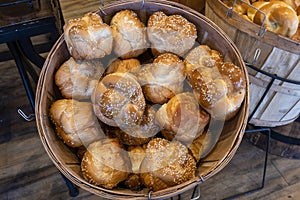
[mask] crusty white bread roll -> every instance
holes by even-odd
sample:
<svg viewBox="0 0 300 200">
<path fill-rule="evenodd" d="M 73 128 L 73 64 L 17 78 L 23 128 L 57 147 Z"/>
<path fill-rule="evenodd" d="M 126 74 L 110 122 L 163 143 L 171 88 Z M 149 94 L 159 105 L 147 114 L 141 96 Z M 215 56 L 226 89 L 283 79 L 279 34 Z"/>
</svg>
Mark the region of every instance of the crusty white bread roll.
<svg viewBox="0 0 300 200">
<path fill-rule="evenodd" d="M 160 54 L 168 52 L 173 53 L 180 56 L 184 56 L 193 46 L 197 37 L 197 30 L 195 25 L 180 15 L 172 15 L 168 16 L 161 11 L 159 11 L 154 13 L 149 17 L 147 25 L 147 32 L 149 40 L 151 43 L 152 53 L 156 56 Z"/>
<path fill-rule="evenodd" d="M 113 43 L 112 31 L 109 25 L 105 24 L 102 19 L 98 14 L 94 13 L 86 13 L 82 18 L 72 19 L 67 22 L 64 27 L 64 38 L 66 42 L 69 51 L 72 56 L 75 60 L 92 59 L 101 58 L 107 55 L 110 55 L 112 51 Z"/>
<path fill-rule="evenodd" d="M 144 185 L 148 188 L 153 191 L 157 191 L 173 186 L 178 185 L 191 179 L 195 178 L 196 167 L 196 163 L 193 157 L 189 153 L 187 147 L 177 141 L 169 141 L 165 139 L 159 138 L 153 138 L 147 145 L 145 157 L 141 164 L 140 169 L 142 181 Z"/>
<path fill-rule="evenodd" d="M 185 78 L 185 67 L 183 62 L 177 55 L 169 53 L 165 53 L 160 55 L 150 64 L 145 65 L 138 70 L 134 73 L 138 79 L 138 81 L 142 87 L 145 98 L 149 101 L 154 103 L 161 104 L 166 102 L 176 94 L 183 92 L 183 85 Z"/>
<path fill-rule="evenodd" d="M 99 124 L 97 119 L 94 114 L 92 104 L 88 102 L 80 102 L 76 100 L 72 99 L 62 99 L 56 101 L 51 105 L 49 113 L 51 119 L 55 125 L 58 136 L 62 139 L 64 143 L 71 147 L 78 147 L 83 146 L 87 147 L 91 143 L 104 137 L 105 136 Z"/>
<path fill-rule="evenodd" d="M 211 117 L 220 120 L 228 120 L 235 116 L 239 109 L 244 99 L 246 90 L 246 80 L 244 75 L 241 69 L 230 62 L 215 61 L 214 57 L 208 59 L 206 53 L 210 47 L 204 45 L 200 45 L 193 49 L 188 55 L 185 60 L 186 65 L 186 69 L 195 69 L 193 70 L 189 70 L 188 78 L 189 82 L 193 89 L 199 103 L 207 112 L 211 114 Z M 199 55 L 205 55 L 203 60 Z"/>
<path fill-rule="evenodd" d="M 71 98 L 80 100 L 89 99 L 93 91 L 101 77 L 104 72 L 104 67 L 99 59 L 87 60 L 75 60 L 71 56 L 70 59 L 63 63 L 59 68 L 55 74 L 55 83 L 58 87 L 61 93 L 64 98 L 71 99 Z"/>
<path fill-rule="evenodd" d="M 124 73 L 126 72 L 130 72 L 134 70 L 136 70 L 141 67 L 141 64 L 139 60 L 134 58 L 130 58 L 132 59 L 127 59 L 123 60 L 119 59 L 114 60 L 107 68 L 105 73 L 108 74 L 118 72 Z"/>
<path fill-rule="evenodd" d="M 114 47 L 113 47 L 115 54 L 123 59 L 126 59 L 136 57 L 140 55 L 146 51 L 149 45 L 147 38 L 146 29 L 145 25 L 140 20 L 135 12 L 131 10 L 123 10 L 116 13 L 111 20 L 110 25 L 112 30 L 114 41 Z"/>
<path fill-rule="evenodd" d="M 116 126 L 121 128 L 121 129 L 139 125 L 143 118 L 145 108 L 146 104 L 142 89 L 135 76 L 129 73 L 120 73 L 116 73 L 108 74 L 100 80 L 93 93 L 91 98 L 96 116 L 103 122 L 111 126 Z"/>
<path fill-rule="evenodd" d="M 131 162 L 127 151 L 123 147 L 121 143 L 116 138 L 112 139 L 107 138 L 95 142 L 89 145 L 89 146 L 83 157 L 81 164 L 81 169 L 83 177 L 90 183 L 101 186 L 108 189 L 114 189 L 118 184 L 126 179 L 132 171 L 131 166 Z"/>
<path fill-rule="evenodd" d="M 260 10 L 266 14 L 265 22 L 264 19 L 264 15 L 257 11 L 253 19 L 253 22 L 257 24 L 261 25 L 263 21 L 264 21 L 264 25 L 266 28 L 268 30 L 287 37 L 291 37 L 296 33 L 298 26 L 299 21 L 298 18 L 296 11 L 291 7 L 287 4 L 282 1 L 273 1 L 261 7 Z"/>
<path fill-rule="evenodd" d="M 194 139 L 198 137 L 203 133 L 204 129 L 210 121 L 210 116 L 204 109 L 199 106 L 198 102 L 193 93 L 188 92 L 184 92 L 176 95 L 172 98 L 166 103 L 160 107 L 156 114 L 156 119 L 160 125 L 162 130 L 162 134 L 166 139 L 171 140 L 175 139 L 187 145 L 192 143 Z"/>
</svg>

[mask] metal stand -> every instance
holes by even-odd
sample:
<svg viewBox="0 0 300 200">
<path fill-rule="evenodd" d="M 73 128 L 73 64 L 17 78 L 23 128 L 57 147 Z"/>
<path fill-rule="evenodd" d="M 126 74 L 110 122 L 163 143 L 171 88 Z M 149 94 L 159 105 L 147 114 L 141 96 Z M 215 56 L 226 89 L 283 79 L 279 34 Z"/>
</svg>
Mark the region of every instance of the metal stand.
<svg viewBox="0 0 300 200">
<path fill-rule="evenodd" d="M 226 198 L 227 199 L 232 199 L 251 194 L 252 193 L 256 192 L 264 188 L 268 157 L 270 143 L 270 139 L 272 138 L 279 141 L 287 143 L 292 144 L 300 145 L 300 141 L 298 138 L 294 138 L 287 136 L 281 134 L 276 132 L 272 131 L 270 127 L 258 127 L 254 126 L 254 129 L 244 131 L 246 132 L 244 133 L 258 133 L 267 134 L 267 142 L 265 151 L 265 157 L 263 169 L 262 180 L 260 187 L 239 194 Z M 272 74 L 264 71 L 250 64 L 246 63 L 246 66 L 250 68 L 271 78 L 271 80 L 267 86 L 265 91 L 253 111 L 250 115 L 248 120 L 248 124 L 250 124 L 250 122 L 260 105 L 263 101 L 273 84 L 275 80 L 279 80 L 281 81 L 290 83 L 300 85 L 300 81 L 291 80 L 277 76 L 276 74 Z"/>
<path fill-rule="evenodd" d="M 270 142 L 271 132 L 270 128 L 258 128 L 260 129 L 246 130 L 245 133 L 254 133 L 259 132 L 261 133 L 266 132 L 268 136 L 265 153 L 265 156 L 263 169 L 262 180 L 261 184 L 258 188 L 252 189 L 248 191 L 238 194 L 235 195 L 230 197 L 225 198 L 226 200 L 238 198 L 239 197 L 248 195 L 258 191 L 264 188 L 265 184 L 266 168 L 267 170 L 268 155 Z"/>
</svg>

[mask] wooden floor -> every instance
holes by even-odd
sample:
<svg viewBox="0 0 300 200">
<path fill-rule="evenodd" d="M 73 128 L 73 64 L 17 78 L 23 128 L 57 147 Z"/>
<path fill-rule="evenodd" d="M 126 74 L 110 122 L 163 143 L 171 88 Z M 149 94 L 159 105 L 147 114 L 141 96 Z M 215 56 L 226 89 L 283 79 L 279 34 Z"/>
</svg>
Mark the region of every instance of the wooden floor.
<svg viewBox="0 0 300 200">
<path fill-rule="evenodd" d="M 0 150 L 0 199 L 20 200 L 50 199 L 48 200 L 70 199 L 78 200 L 103 199 L 79 188 L 79 195 L 73 198 L 69 196 L 67 188 L 59 172 L 46 153 L 40 140 L 35 121 L 27 122 L 18 115 L 17 109 L 21 108 L 27 113 L 31 113 L 31 108 L 14 62 L 11 60 L 0 63 Z M 217 200 L 226 198 L 259 187 L 261 183 L 264 161 L 265 151 L 260 149 L 253 145 L 245 138 L 242 142 L 237 152 L 230 163 L 220 172 L 200 185 L 201 197 L 202 200 Z M 267 164 L 267 170 L 264 188 L 256 192 L 236 199 L 271 200 L 293 200 L 300 199 L 300 160 L 296 159 L 291 159 L 269 154 L 269 158 Z M 71 12 L 70 9 L 74 11 L 76 7 L 73 0 L 61 0 L 63 10 L 66 16 L 71 16 L 80 15 L 80 12 Z M 82 4 L 77 4 L 77 6 L 91 5 L 90 9 L 94 9 L 93 6 L 97 5 L 95 1 L 83 1 L 88 3 L 83 5 L 82 1 L 76 0 Z M 181 196 L 181 199 L 190 199 L 191 190 Z M 0 50 L 6 49 L 5 45 L 1 43 Z"/>
</svg>

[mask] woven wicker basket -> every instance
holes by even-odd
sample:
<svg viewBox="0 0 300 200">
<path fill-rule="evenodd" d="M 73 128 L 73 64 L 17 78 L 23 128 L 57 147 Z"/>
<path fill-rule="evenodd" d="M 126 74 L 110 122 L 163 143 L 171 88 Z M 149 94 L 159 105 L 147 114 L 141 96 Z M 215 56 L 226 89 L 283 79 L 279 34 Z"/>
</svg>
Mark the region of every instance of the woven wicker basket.
<svg viewBox="0 0 300 200">
<path fill-rule="evenodd" d="M 264 32 L 262 27 L 247 20 L 241 16 L 234 12 L 231 17 L 225 17 L 229 9 L 221 0 L 206 0 L 205 15 L 220 27 L 233 41 L 242 55 L 244 61 L 253 65 L 260 70 L 279 77 L 297 82 L 298 84 L 280 81 L 275 79 L 269 91 L 263 96 L 268 86 L 273 79 L 268 75 L 258 72 L 259 71 L 248 68 L 250 84 L 250 114 L 252 116 L 250 123 L 259 126 L 267 126 L 271 127 L 285 125 L 294 121 L 299 117 L 300 109 L 300 42 L 281 36 L 269 31 Z"/>
<path fill-rule="evenodd" d="M 238 66 L 239 66 L 245 75 L 247 86 L 245 99 L 238 114 L 235 118 L 223 124 L 220 131 L 221 135 L 215 138 L 216 144 L 212 143 L 214 147 L 206 157 L 202 159 L 195 178 L 189 181 L 167 189 L 151 193 L 151 199 L 161 199 L 171 197 L 182 193 L 193 188 L 222 170 L 233 157 L 242 139 L 247 122 L 249 105 L 249 83 L 245 65 L 240 54 L 235 46 L 225 33 L 204 16 L 193 10 L 180 4 L 168 1 L 161 1 L 149 0 L 145 2 L 128 0 L 126 1 L 120 1 L 105 6 L 98 13 L 103 17 L 104 21 L 108 23 L 114 13 L 123 9 L 131 9 L 135 11 L 144 22 L 154 12 L 160 10 L 168 14 L 180 14 L 191 22 L 195 24 L 198 30 L 198 42 L 202 44 L 207 44 L 212 48 L 220 51 L 227 61 L 231 61 Z M 59 92 L 53 81 L 55 72 L 60 65 L 70 57 L 63 36 L 61 36 L 50 52 L 47 58 L 41 73 L 37 89 L 36 98 L 36 113 L 37 125 L 41 140 L 45 149 L 56 166 L 70 181 L 82 188 L 90 192 L 105 198 L 112 199 L 147 199 L 149 191 L 145 190 L 137 192 L 121 188 L 117 188 L 110 190 L 90 184 L 81 176 L 80 167 L 80 161 L 70 148 L 67 147 L 56 135 L 53 125 L 49 119 L 48 112 L 49 106 L 60 97 Z M 214 138 L 207 138 L 213 140 Z"/>
</svg>

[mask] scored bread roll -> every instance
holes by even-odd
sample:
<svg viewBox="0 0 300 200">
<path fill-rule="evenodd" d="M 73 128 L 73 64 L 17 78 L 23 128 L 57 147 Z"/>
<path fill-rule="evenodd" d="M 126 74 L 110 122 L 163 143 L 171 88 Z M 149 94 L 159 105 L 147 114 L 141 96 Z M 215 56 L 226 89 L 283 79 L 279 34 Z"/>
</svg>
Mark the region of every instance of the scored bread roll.
<svg viewBox="0 0 300 200">
<path fill-rule="evenodd" d="M 199 105 L 193 93 L 187 92 L 178 94 L 172 98 L 165 104 L 160 107 L 156 114 L 156 119 L 160 125 L 162 129 L 162 134 L 166 139 L 171 140 L 175 139 L 180 141 L 185 144 L 190 144 L 194 139 L 198 137 L 202 134 L 204 129 L 209 122 L 210 118 L 209 114 L 203 109 Z"/>
<path fill-rule="evenodd" d="M 136 57 L 140 55 L 146 51 L 149 45 L 148 43 L 145 25 L 141 22 L 136 13 L 131 10 L 123 10 L 116 13 L 111 20 L 110 25 L 112 30 L 114 41 L 114 47 L 113 47 L 115 54 L 123 59 L 126 59 Z"/>
<path fill-rule="evenodd" d="M 185 78 L 185 67 L 183 62 L 177 55 L 169 53 L 165 53 L 160 55 L 150 64 L 144 66 L 135 73 L 139 83 L 142 87 L 144 94 L 145 98 L 149 101 L 154 102 L 152 103 L 162 104 L 166 102 L 176 94 L 183 92 L 183 85 Z"/>
<path fill-rule="evenodd" d="M 66 42 L 69 51 L 72 56 L 75 60 L 92 59 L 101 58 L 107 55 L 110 55 L 112 51 L 113 43 L 112 31 L 109 25 L 105 24 L 102 19 L 98 14 L 94 13 L 86 13 L 82 18 L 72 19 L 67 22 L 64 27 L 64 38 Z"/>
<path fill-rule="evenodd" d="M 256 13 L 253 19 L 253 22 L 260 25 L 264 22 L 264 27 L 265 25 L 266 29 L 275 33 L 278 34 L 288 37 L 292 37 L 296 32 L 298 27 L 298 23 L 299 23 L 297 14 L 295 10 L 287 4 L 282 1 L 273 1 L 261 7 L 260 10 L 265 13 L 266 13 L 266 17 L 260 12 L 256 12 Z"/>
<path fill-rule="evenodd" d="M 87 147 L 91 143 L 95 141 L 104 137 L 104 135 L 98 122 L 93 112 L 92 104 L 88 102 L 80 102 L 76 100 L 72 99 L 62 99 L 56 101 L 51 105 L 49 113 L 51 119 L 55 125 L 58 136 L 64 141 L 64 143 L 71 147 L 78 147 L 83 146 Z"/>
<path fill-rule="evenodd" d="M 161 11 L 159 11 L 154 13 L 149 17 L 147 25 L 147 32 L 149 40 L 151 43 L 152 53 L 156 56 L 163 53 L 168 52 L 181 56 L 185 55 L 193 46 L 197 37 L 197 30 L 195 25 L 187 20 L 187 19 L 180 15 L 172 15 L 168 16 Z"/>
<path fill-rule="evenodd" d="M 121 143 L 116 138 L 112 139 L 107 139 L 107 138 L 95 142 L 89 145 L 89 146 L 83 157 L 81 164 L 81 169 L 83 177 L 90 183 L 101 186 L 108 189 L 112 189 L 116 187 L 119 183 L 123 181 L 128 177 L 131 172 L 131 162 L 127 151 L 123 147 Z"/>
<path fill-rule="evenodd" d="M 200 45 L 193 49 L 188 55 L 185 60 L 186 65 L 186 69 L 189 69 L 188 80 L 193 89 L 199 103 L 207 112 L 211 114 L 211 117 L 220 120 L 228 120 L 235 116 L 239 109 L 244 99 L 246 90 L 246 79 L 240 68 L 230 62 L 215 61 L 215 57 L 207 58 L 207 52 L 210 48 L 204 45 Z M 204 59 L 200 56 L 204 54 Z"/>
<path fill-rule="evenodd" d="M 140 167 L 141 177 L 143 184 L 148 188 L 153 191 L 158 191 L 173 186 L 178 185 L 194 178 L 196 169 L 196 163 L 193 157 L 189 153 L 187 147 L 177 141 L 169 141 L 165 139 L 161 138 L 153 138 L 147 145 L 145 156 L 142 162 Z"/>
<path fill-rule="evenodd" d="M 91 98 L 96 116 L 103 122 L 111 126 L 117 126 L 121 128 L 126 128 L 140 124 L 141 120 L 142 120 L 146 104 L 142 89 L 137 81 L 137 78 L 133 75 L 129 73 L 120 73 L 116 73 L 108 74 L 100 80 L 93 93 Z"/>
<path fill-rule="evenodd" d="M 79 60 L 75 61 L 72 56 L 70 59 L 63 63 L 59 68 L 55 74 L 55 83 L 58 87 L 63 97 L 70 99 L 70 98 L 82 100 L 85 99 L 89 99 L 93 91 L 102 75 L 104 71 L 103 65 L 100 60 L 96 59 L 90 60 Z"/>
</svg>

